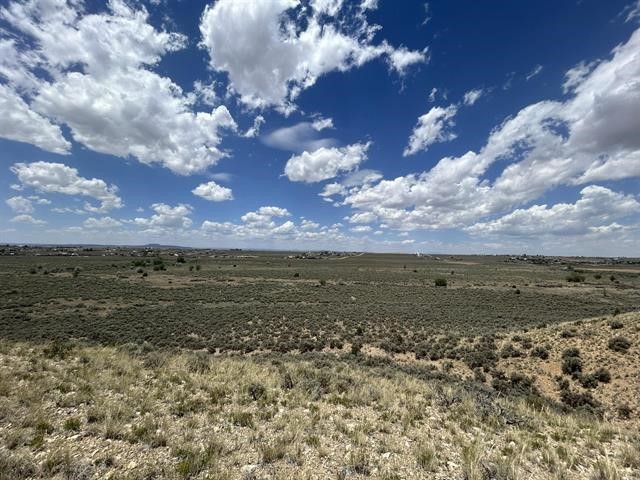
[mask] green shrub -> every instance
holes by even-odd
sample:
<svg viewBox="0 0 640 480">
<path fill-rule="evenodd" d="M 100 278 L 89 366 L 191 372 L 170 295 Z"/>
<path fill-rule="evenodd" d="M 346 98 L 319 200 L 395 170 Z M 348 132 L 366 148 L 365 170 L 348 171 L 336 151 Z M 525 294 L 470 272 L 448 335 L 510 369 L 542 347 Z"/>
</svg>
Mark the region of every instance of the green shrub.
<svg viewBox="0 0 640 480">
<path fill-rule="evenodd" d="M 435 286 L 438 287 L 446 287 L 447 285 L 447 280 L 444 278 L 439 278 L 435 279 Z"/>
<path fill-rule="evenodd" d="M 577 336 L 577 331 L 574 329 L 565 329 L 560 333 L 561 338 L 572 338 L 576 336 Z"/>
<path fill-rule="evenodd" d="M 571 357 L 580 357 L 580 350 L 574 347 L 570 347 L 570 348 L 565 349 L 562 354 L 562 358 L 565 359 Z"/>
<path fill-rule="evenodd" d="M 633 412 L 633 410 L 630 406 L 626 404 L 621 404 L 623 405 L 618 406 L 617 411 L 619 417 L 623 419 L 630 419 Z"/>
<path fill-rule="evenodd" d="M 621 329 L 625 326 L 624 325 L 621 321 L 617 320 L 611 320 L 609 323 L 610 328 L 613 329 Z"/>
<path fill-rule="evenodd" d="M 539 346 L 537 346 L 531 350 L 531 354 L 529 354 L 533 357 L 537 357 L 541 359 L 545 360 L 549 358 L 549 352 L 547 348 Z"/>
<path fill-rule="evenodd" d="M 579 373 L 582 371 L 582 360 L 578 357 L 568 357 L 563 360 L 562 366 L 562 372 L 566 374 L 571 375 Z"/>
<path fill-rule="evenodd" d="M 625 337 L 621 336 L 618 336 L 611 339 L 608 343 L 608 348 L 614 351 L 623 353 L 627 351 L 631 346 L 631 341 Z"/>
<path fill-rule="evenodd" d="M 604 383 L 609 383 L 611 380 L 611 375 L 608 369 L 601 367 L 594 372 L 594 376 L 599 382 Z"/>
<path fill-rule="evenodd" d="M 567 281 L 570 282 L 580 283 L 585 281 L 586 277 L 574 271 L 569 275 L 566 278 Z"/>
</svg>

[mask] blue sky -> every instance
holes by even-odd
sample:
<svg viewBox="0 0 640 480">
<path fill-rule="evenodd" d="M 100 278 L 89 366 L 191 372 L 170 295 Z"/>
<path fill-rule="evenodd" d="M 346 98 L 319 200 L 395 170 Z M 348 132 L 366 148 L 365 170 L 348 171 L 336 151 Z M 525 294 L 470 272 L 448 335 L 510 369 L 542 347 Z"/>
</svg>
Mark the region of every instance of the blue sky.
<svg viewBox="0 0 640 480">
<path fill-rule="evenodd" d="M 0 3 L 0 242 L 145 244 L 152 242 L 190 246 L 293 249 L 330 249 L 405 252 L 512 253 L 640 256 L 640 1 L 447 2 L 312 0 L 125 1 L 97 2 L 32 0 Z"/>
</svg>

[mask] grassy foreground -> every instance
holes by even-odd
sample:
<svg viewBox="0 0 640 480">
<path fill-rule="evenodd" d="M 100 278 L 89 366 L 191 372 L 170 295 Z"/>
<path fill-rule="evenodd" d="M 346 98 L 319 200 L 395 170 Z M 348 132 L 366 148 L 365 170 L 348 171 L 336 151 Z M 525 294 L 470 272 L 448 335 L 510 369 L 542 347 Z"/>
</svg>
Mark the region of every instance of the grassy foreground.
<svg viewBox="0 0 640 480">
<path fill-rule="evenodd" d="M 0 344 L 0 479 L 53 478 L 75 479 L 94 478 L 133 479 L 320 478 L 565 479 L 640 479 L 640 436 L 636 414 L 623 421 L 614 415 L 594 415 L 575 410 L 570 411 L 547 395 L 524 392 L 497 391 L 486 384 L 429 361 L 400 362 L 363 353 L 290 355 L 217 356 L 202 352 L 166 352 L 143 347 L 107 347 L 62 343 L 43 344 L 7 342 Z M 638 333 L 636 316 L 623 316 L 626 332 Z M 580 340 L 584 358 L 589 336 Z M 518 357 L 508 357 L 509 367 L 514 370 Z M 627 380 L 633 381 L 639 373 L 626 371 Z M 557 362 L 552 351 L 549 370 Z"/>
</svg>

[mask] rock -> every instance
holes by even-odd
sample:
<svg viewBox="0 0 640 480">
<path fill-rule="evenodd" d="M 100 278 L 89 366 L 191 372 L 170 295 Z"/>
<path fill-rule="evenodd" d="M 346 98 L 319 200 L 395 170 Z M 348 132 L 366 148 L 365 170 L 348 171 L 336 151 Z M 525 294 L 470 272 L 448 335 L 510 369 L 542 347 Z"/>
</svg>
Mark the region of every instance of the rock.
<svg viewBox="0 0 640 480">
<path fill-rule="evenodd" d="M 242 474 L 249 475 L 253 473 L 258 469 L 258 465 L 256 464 L 248 464 L 241 467 Z"/>
</svg>

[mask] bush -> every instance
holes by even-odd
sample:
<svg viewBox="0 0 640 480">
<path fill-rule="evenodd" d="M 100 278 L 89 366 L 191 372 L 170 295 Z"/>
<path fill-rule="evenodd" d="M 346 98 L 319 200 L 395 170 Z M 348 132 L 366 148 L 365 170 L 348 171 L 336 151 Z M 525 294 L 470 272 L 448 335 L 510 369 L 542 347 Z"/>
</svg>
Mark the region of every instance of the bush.
<svg viewBox="0 0 640 480">
<path fill-rule="evenodd" d="M 179 255 L 176 260 L 177 263 L 185 263 L 186 260 L 185 259 L 183 255 Z"/>
<path fill-rule="evenodd" d="M 574 346 L 563 351 L 562 356 L 563 360 L 564 359 L 572 357 L 580 357 L 580 354 L 579 349 L 575 348 Z"/>
<path fill-rule="evenodd" d="M 446 287 L 447 285 L 447 280 L 443 278 L 439 278 L 435 279 L 435 286 L 438 287 Z"/>
<path fill-rule="evenodd" d="M 578 335 L 575 329 L 571 329 L 569 330 L 565 329 L 560 333 L 561 338 L 572 338 Z"/>
<path fill-rule="evenodd" d="M 568 282 L 580 283 L 585 281 L 586 277 L 583 275 L 578 274 L 577 272 L 572 272 L 569 276 L 565 277 Z"/>
<path fill-rule="evenodd" d="M 549 352 L 547 348 L 538 346 L 534 348 L 533 348 L 530 355 L 533 357 L 537 357 L 541 359 L 545 360 L 549 358 Z"/>
<path fill-rule="evenodd" d="M 582 375 L 579 377 L 579 381 L 583 388 L 596 388 L 598 384 L 598 381 L 594 374 L 590 374 L 588 375 Z"/>
<path fill-rule="evenodd" d="M 351 346 L 351 354 L 356 355 L 360 354 L 361 352 L 362 347 L 362 343 L 358 342 L 354 342 Z"/>
<path fill-rule="evenodd" d="M 584 409 L 595 413 L 599 411 L 600 407 L 600 403 L 595 399 L 593 397 L 590 392 L 578 393 L 567 388 L 561 390 L 560 395 L 561 401 L 568 406 L 575 409 Z"/>
<path fill-rule="evenodd" d="M 563 360 L 562 366 L 562 372 L 565 374 L 571 375 L 579 373 L 582 371 L 582 360 L 578 357 L 568 357 Z"/>
<path fill-rule="evenodd" d="M 628 405 L 626 404 L 622 404 L 624 405 L 620 405 L 617 409 L 618 416 L 623 419 L 630 419 L 633 412 L 632 408 Z"/>
<path fill-rule="evenodd" d="M 599 382 L 604 383 L 609 383 L 611 380 L 611 374 L 606 368 L 602 367 L 600 368 L 594 372 L 594 376 Z"/>
<path fill-rule="evenodd" d="M 614 351 L 624 353 L 629 349 L 631 345 L 631 341 L 625 337 L 618 336 L 611 339 L 608 343 L 608 348 Z"/>
<path fill-rule="evenodd" d="M 609 325 L 611 329 L 621 329 L 625 326 L 624 325 L 621 321 L 617 320 L 613 320 L 609 322 Z"/>
<path fill-rule="evenodd" d="M 503 347 L 500 353 L 501 358 L 519 357 L 523 356 L 521 351 L 514 347 L 513 344 L 509 343 Z"/>
</svg>

